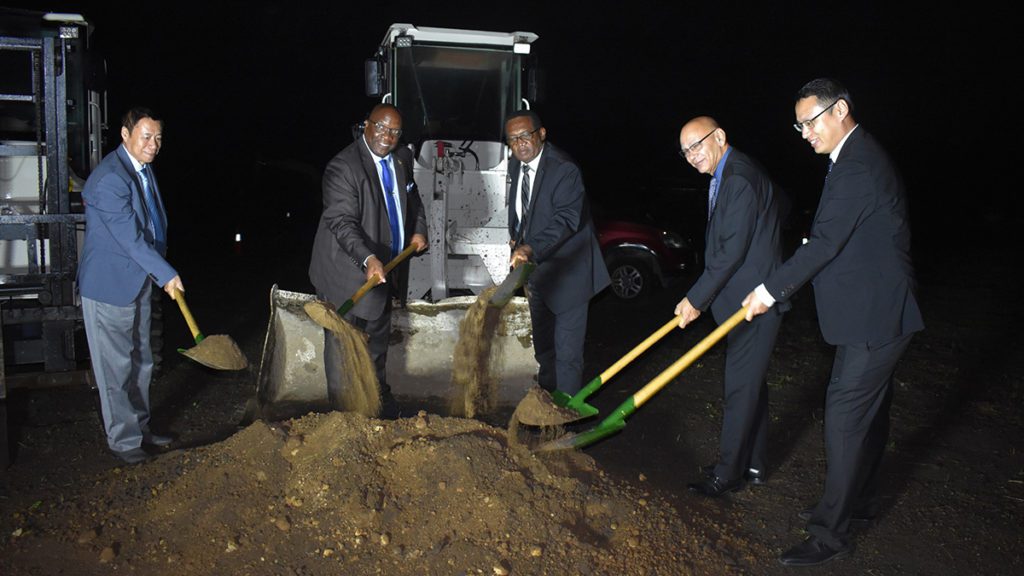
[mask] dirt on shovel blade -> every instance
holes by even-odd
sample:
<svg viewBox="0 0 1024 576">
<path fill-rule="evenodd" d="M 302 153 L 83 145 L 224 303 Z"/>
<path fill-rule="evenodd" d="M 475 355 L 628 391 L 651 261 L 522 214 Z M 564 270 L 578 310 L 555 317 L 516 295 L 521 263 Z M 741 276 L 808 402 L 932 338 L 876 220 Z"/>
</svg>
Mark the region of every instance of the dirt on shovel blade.
<svg viewBox="0 0 1024 576">
<path fill-rule="evenodd" d="M 518 422 L 526 425 L 543 426 L 555 426 L 581 419 L 581 415 L 574 410 L 556 405 L 549 393 L 538 386 L 530 388 L 514 412 L 515 418 Z"/>
<path fill-rule="evenodd" d="M 186 350 L 182 350 L 182 354 L 199 363 L 214 369 L 225 370 L 242 370 L 249 366 L 248 360 L 232 338 L 226 335 L 212 335 L 204 338 L 198 345 Z"/>
</svg>

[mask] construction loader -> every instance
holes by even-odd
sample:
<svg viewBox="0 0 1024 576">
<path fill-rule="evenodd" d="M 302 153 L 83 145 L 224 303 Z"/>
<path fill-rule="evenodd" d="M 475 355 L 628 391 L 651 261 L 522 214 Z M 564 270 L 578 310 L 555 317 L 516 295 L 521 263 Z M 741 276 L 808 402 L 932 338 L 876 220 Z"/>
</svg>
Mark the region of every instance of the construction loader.
<svg viewBox="0 0 1024 576">
<path fill-rule="evenodd" d="M 480 292 L 503 281 L 509 273 L 508 221 L 508 150 L 503 137 L 504 117 L 519 109 L 528 108 L 537 91 L 536 69 L 531 58 L 531 45 L 539 36 L 529 32 L 506 33 L 419 27 L 408 24 L 393 24 L 364 69 L 367 96 L 397 105 L 403 116 L 403 145 L 409 146 L 415 159 L 414 176 L 428 220 L 429 251 L 411 260 L 406 305 L 393 310 L 387 379 L 397 397 L 447 400 L 450 390 L 452 353 L 458 337 L 459 323 Z M 319 409 L 329 409 L 323 363 L 324 330 L 303 309 L 315 296 L 275 288 L 270 295 L 271 314 L 256 385 L 260 415 L 272 420 Z M 497 404 L 514 406 L 534 382 L 537 366 L 533 353 L 528 304 L 519 296 L 507 303 L 505 328 L 493 345 L 503 361 Z"/>
</svg>

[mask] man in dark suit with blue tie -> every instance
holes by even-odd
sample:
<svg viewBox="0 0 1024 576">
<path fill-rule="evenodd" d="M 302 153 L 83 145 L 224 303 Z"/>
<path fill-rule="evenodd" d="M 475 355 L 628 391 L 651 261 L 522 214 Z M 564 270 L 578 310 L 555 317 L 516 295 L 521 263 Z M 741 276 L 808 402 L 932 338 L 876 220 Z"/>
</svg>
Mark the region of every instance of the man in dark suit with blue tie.
<svg viewBox="0 0 1024 576">
<path fill-rule="evenodd" d="M 815 565 L 849 554 L 854 547 L 848 535 L 852 524 L 867 524 L 878 512 L 879 469 L 888 437 L 893 374 L 914 333 L 925 326 L 917 303 L 910 254 L 910 235 L 904 186 L 894 163 L 877 141 L 853 120 L 851 96 L 838 81 L 818 78 L 805 85 L 797 94 L 794 126 L 818 154 L 829 155 L 829 168 L 808 242 L 745 298 L 749 318 L 767 312 L 774 303 L 787 301 L 807 280 L 813 282 L 820 327 L 826 342 L 838 346 L 826 392 L 825 421 L 826 475 L 824 493 L 817 505 L 799 514 L 808 521 L 809 538 L 780 555 L 781 564 L 793 566 Z"/>
<path fill-rule="evenodd" d="M 538 384 L 549 392 L 557 389 L 571 396 L 581 388 L 582 380 L 584 340 L 590 299 L 611 283 L 595 234 L 581 174 L 576 164 L 562 151 L 546 141 L 546 132 L 537 113 L 525 110 L 510 115 L 505 122 L 506 140 L 514 156 L 509 160 L 509 230 L 513 251 L 510 263 L 514 267 L 529 260 L 537 265 L 528 282 L 527 291 L 531 314 L 533 342 L 539 367 Z"/>
<path fill-rule="evenodd" d="M 725 132 L 714 119 L 705 116 L 693 119 L 684 125 L 680 134 L 681 155 L 699 172 L 711 175 L 704 271 L 675 309 L 683 328 L 710 308 L 716 321 L 722 323 L 738 310 L 743 298 L 781 263 L 781 222 L 788 210 L 788 203 L 760 165 L 741 151 L 729 145 Z M 704 478 L 689 485 L 690 490 L 706 496 L 715 497 L 740 488 L 749 480 L 756 484 L 764 482 L 767 456 L 768 414 L 768 391 L 765 373 L 786 306 L 779 306 L 752 322 L 735 327 L 728 335 L 723 393 L 723 418 L 718 462 L 703 468 Z"/>
<path fill-rule="evenodd" d="M 386 380 L 386 363 L 391 324 L 392 296 L 404 296 L 408 269 L 408 261 L 397 267 L 385 278 L 383 267 L 408 245 L 415 245 L 420 253 L 427 248 L 426 216 L 413 179 L 412 153 L 406 148 L 398 146 L 402 130 L 402 118 L 398 109 L 391 104 L 377 104 L 367 118 L 361 136 L 330 160 L 323 176 L 323 210 L 315 238 L 309 271 L 309 276 L 320 298 L 338 305 L 351 297 L 371 278 L 377 277 L 382 281 L 362 297 L 346 315 L 344 320 L 367 333 L 369 351 L 381 389 L 383 416 L 398 417 L 398 409 Z M 327 330 L 324 356 L 329 398 L 336 407 L 342 405 L 339 347 L 333 334 Z"/>
<path fill-rule="evenodd" d="M 151 164 L 161 149 L 163 123 L 147 109 L 135 108 L 125 113 L 121 129 L 122 145 L 105 157 L 88 178 L 83 191 L 86 227 L 78 274 L 84 321 L 93 369 L 100 397 L 102 415 L 110 449 L 126 462 L 136 463 L 149 457 L 141 445 L 165 446 L 172 441 L 169 437 L 153 434 L 149 427 L 150 414 L 149 391 L 153 367 L 153 357 L 150 344 L 151 296 L 154 283 L 175 298 L 175 291 L 185 291 L 179 275 L 165 259 L 167 240 L 167 221 L 157 183 Z"/>
</svg>

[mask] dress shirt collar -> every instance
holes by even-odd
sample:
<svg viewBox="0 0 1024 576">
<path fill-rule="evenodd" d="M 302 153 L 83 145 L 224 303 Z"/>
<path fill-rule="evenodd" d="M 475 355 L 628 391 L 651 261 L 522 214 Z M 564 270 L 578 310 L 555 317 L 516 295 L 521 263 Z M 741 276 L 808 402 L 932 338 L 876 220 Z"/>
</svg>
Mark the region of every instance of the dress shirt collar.
<svg viewBox="0 0 1024 576">
<path fill-rule="evenodd" d="M 140 162 L 135 158 L 132 155 L 122 143 L 122 148 L 124 148 L 126 154 L 130 160 L 136 172 L 141 172 L 146 166 L 146 164 Z"/>
<path fill-rule="evenodd" d="M 534 159 L 529 162 L 524 164 L 529 166 L 531 174 L 536 174 L 539 166 L 540 161 L 544 151 L 544 145 L 542 144 L 540 151 Z M 531 188 L 532 186 L 532 179 L 531 181 Z"/>
<path fill-rule="evenodd" d="M 713 176 L 717 182 L 721 183 L 722 176 L 726 162 L 732 150 L 731 146 L 727 146 L 725 151 L 714 172 Z"/>
<path fill-rule="evenodd" d="M 365 136 L 360 136 L 367 150 L 374 159 L 374 163 L 378 165 L 381 160 L 387 160 L 390 166 L 391 160 L 391 152 L 386 156 L 382 157 L 375 154 L 369 146 L 365 139 Z"/>
<path fill-rule="evenodd" d="M 842 138 L 834 149 L 829 156 L 834 165 L 837 160 L 842 148 L 847 140 L 850 136 L 859 126 L 859 124 L 857 124 Z"/>
</svg>

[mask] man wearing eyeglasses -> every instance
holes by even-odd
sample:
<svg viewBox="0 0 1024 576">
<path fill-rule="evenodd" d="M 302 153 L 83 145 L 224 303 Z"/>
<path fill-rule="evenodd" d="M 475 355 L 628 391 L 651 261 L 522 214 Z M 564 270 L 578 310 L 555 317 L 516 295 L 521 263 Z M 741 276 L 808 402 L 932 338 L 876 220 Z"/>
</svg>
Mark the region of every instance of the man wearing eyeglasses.
<svg viewBox="0 0 1024 576">
<path fill-rule="evenodd" d="M 681 156 L 700 173 L 713 176 L 710 182 L 704 271 L 675 309 L 681 327 L 685 327 L 710 308 L 716 321 L 722 323 L 739 309 L 740 302 L 758 282 L 776 269 L 781 262 L 781 225 L 788 203 L 759 164 L 747 155 L 728 144 L 725 132 L 714 119 L 704 116 L 686 122 L 680 133 Z M 689 485 L 690 490 L 708 497 L 717 497 L 743 487 L 746 479 L 757 485 L 764 482 L 767 456 L 768 393 L 765 375 L 785 306 L 780 306 L 750 323 L 736 327 L 728 334 L 723 395 L 724 408 L 718 462 L 701 468 L 703 478 Z"/>
<path fill-rule="evenodd" d="M 546 132 L 537 113 L 525 110 L 510 115 L 505 123 L 506 138 L 513 155 L 509 162 L 509 230 L 513 251 L 510 264 L 514 267 L 529 260 L 538 266 L 529 278 L 527 291 L 531 314 L 533 343 L 539 367 L 538 384 L 548 391 L 558 390 L 572 396 L 581 388 L 583 355 L 589 300 L 611 282 L 596 239 L 582 178 L 578 167 L 565 153 L 546 141 Z"/>
<path fill-rule="evenodd" d="M 391 324 L 392 296 L 404 297 L 408 274 L 408 260 L 385 276 L 383 267 L 409 245 L 415 245 L 420 253 L 427 248 L 425 215 L 413 177 L 413 159 L 408 148 L 398 146 L 402 130 L 402 119 L 399 110 L 390 104 L 379 104 L 372 110 L 365 123 L 361 137 L 338 153 L 327 165 L 323 180 L 323 211 L 315 238 L 309 273 L 319 297 L 337 305 L 352 297 L 364 283 L 375 277 L 381 282 L 364 295 L 344 317 L 347 322 L 367 333 L 369 351 L 381 389 L 382 415 L 389 418 L 398 417 L 398 409 L 386 380 L 386 363 Z M 329 398 L 335 406 L 341 407 L 340 349 L 333 334 L 327 330 L 324 356 Z"/>
<path fill-rule="evenodd" d="M 829 169 L 808 242 L 744 299 L 748 320 L 787 300 L 805 283 L 812 280 L 821 330 L 825 340 L 837 348 L 826 394 L 825 421 L 826 475 L 824 493 L 816 505 L 799 513 L 807 522 L 809 538 L 780 555 L 780 562 L 792 566 L 816 565 L 849 554 L 854 549 L 849 537 L 851 526 L 867 525 L 879 511 L 879 469 L 888 435 L 893 372 L 915 332 L 923 329 L 923 321 L 915 298 L 905 191 L 895 164 L 875 139 L 853 120 L 851 96 L 838 81 L 818 78 L 805 85 L 797 94 L 795 127 L 818 154 L 829 155 Z"/>
</svg>

